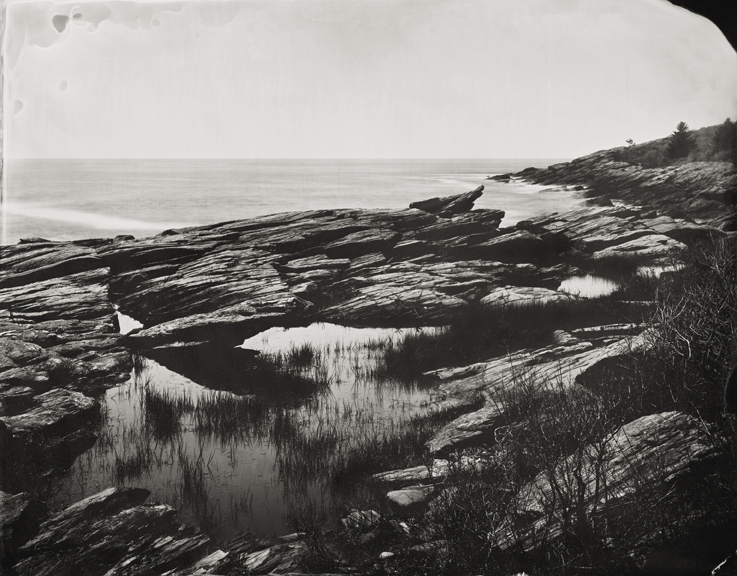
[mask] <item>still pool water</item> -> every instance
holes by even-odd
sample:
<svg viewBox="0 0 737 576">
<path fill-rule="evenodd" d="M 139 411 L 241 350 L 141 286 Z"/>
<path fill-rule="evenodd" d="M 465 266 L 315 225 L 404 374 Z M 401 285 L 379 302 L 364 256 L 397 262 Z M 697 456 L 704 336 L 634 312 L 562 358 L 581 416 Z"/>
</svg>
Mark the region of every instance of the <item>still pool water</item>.
<svg viewBox="0 0 737 576">
<path fill-rule="evenodd" d="M 618 283 L 612 280 L 598 276 L 588 274 L 586 275 L 572 277 L 564 280 L 558 288 L 558 291 L 585 298 L 594 298 L 606 296 L 612 293 L 619 287 Z"/>
<path fill-rule="evenodd" d="M 153 492 L 149 500 L 169 503 L 178 509 L 182 520 L 196 523 L 217 539 L 228 539 L 242 530 L 270 538 L 293 531 L 292 517 L 310 509 L 335 520 L 336 507 L 351 506 L 372 496 L 369 488 L 359 482 L 335 482 L 335 471 L 344 469 L 354 453 L 373 439 L 402 434 L 412 417 L 429 412 L 432 390 L 415 382 L 395 381 L 379 375 L 382 348 L 415 330 L 352 329 L 324 323 L 304 328 L 272 329 L 243 343 L 274 364 L 290 362 L 290 393 L 283 393 L 278 385 L 249 387 L 247 369 L 243 376 L 243 388 L 236 393 L 204 386 L 154 360 L 139 358 L 129 381 L 108 391 L 102 399 L 102 418 L 97 445 L 76 460 L 57 496 L 57 504 L 69 504 L 110 486 L 140 486 Z"/>
</svg>

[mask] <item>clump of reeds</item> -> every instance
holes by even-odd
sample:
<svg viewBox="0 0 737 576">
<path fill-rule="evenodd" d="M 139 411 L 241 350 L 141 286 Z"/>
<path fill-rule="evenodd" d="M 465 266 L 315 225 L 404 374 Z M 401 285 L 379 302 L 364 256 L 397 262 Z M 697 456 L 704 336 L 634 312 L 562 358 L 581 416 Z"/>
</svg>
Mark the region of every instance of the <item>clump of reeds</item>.
<svg viewBox="0 0 737 576">
<path fill-rule="evenodd" d="M 168 390 L 161 391 L 148 386 L 143 390 L 142 401 L 142 411 L 145 427 L 155 441 L 165 442 L 177 437 L 181 431 L 183 417 L 194 409 L 194 405 L 189 396 L 182 394 L 175 394 Z"/>
<path fill-rule="evenodd" d="M 195 431 L 199 437 L 216 439 L 225 445 L 237 441 L 251 443 L 255 441 L 268 439 L 274 406 L 268 404 L 251 396 L 239 396 L 224 392 L 213 391 L 201 396 L 192 410 L 192 416 Z"/>
<path fill-rule="evenodd" d="M 397 342 L 389 340 L 383 352 L 382 374 L 415 377 L 422 372 L 442 367 L 462 365 L 489 359 L 518 349 L 539 347 L 552 344 L 554 331 L 562 329 L 567 330 L 594 325 L 622 322 L 642 322 L 650 312 L 636 303 L 623 302 L 615 297 L 608 296 L 590 299 L 572 298 L 568 300 L 508 306 L 487 306 L 477 304 L 460 311 L 447 325 L 433 333 L 410 333 Z"/>
<path fill-rule="evenodd" d="M 576 265 L 587 273 L 616 281 L 621 281 L 636 275 L 638 269 L 646 260 L 636 255 L 618 254 L 616 255 L 594 258 L 582 255 L 580 259 L 573 258 L 571 263 Z"/>
<path fill-rule="evenodd" d="M 218 524 L 221 511 L 216 509 L 210 498 L 210 492 L 209 485 L 212 475 L 210 464 L 214 455 L 210 454 L 208 461 L 205 460 L 201 448 L 194 458 L 190 458 L 182 446 L 178 452 L 177 505 L 186 514 L 188 513 L 192 515 L 197 525 L 206 533 L 213 533 Z"/>
</svg>

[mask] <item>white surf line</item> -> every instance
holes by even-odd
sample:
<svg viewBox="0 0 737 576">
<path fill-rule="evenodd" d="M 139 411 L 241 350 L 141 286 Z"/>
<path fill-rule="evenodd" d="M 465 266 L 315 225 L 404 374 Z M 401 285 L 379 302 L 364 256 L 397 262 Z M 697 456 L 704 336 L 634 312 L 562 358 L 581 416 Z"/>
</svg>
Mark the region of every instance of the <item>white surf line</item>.
<svg viewBox="0 0 737 576">
<path fill-rule="evenodd" d="M 119 230 L 154 231 L 175 228 L 182 228 L 195 225 L 191 223 L 181 222 L 158 222 L 141 220 L 96 213 L 54 207 L 13 203 L 3 203 L 3 219 L 7 214 L 68 223 L 80 225 L 90 228 L 102 230 Z"/>
</svg>

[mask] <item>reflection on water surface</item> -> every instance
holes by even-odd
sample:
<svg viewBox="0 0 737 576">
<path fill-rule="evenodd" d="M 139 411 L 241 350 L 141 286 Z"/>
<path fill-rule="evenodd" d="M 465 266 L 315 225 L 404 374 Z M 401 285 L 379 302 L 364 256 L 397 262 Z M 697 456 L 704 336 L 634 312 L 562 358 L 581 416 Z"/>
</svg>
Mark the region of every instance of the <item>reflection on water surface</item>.
<svg viewBox="0 0 737 576">
<path fill-rule="evenodd" d="M 586 275 L 572 277 L 564 280 L 558 288 L 559 291 L 586 298 L 593 298 L 605 296 L 610 294 L 618 288 L 619 284 L 609 279 L 588 274 Z"/>
<path fill-rule="evenodd" d="M 291 532 L 289 515 L 309 506 L 333 514 L 337 506 L 353 504 L 372 495 L 366 485 L 349 475 L 357 454 L 408 430 L 412 418 L 429 412 L 430 390 L 413 382 L 397 381 L 382 375 L 381 354 L 388 341 L 399 338 L 406 330 L 348 329 L 333 325 L 315 325 L 307 328 L 269 331 L 249 342 L 263 352 L 257 356 L 242 349 L 223 351 L 221 357 L 208 348 L 209 365 L 229 365 L 207 380 L 209 387 L 170 368 L 186 365 L 187 351 L 167 357 L 168 367 L 153 359 L 138 359 L 130 381 L 107 391 L 102 401 L 102 418 L 97 445 L 77 459 L 57 498 L 59 504 L 76 501 L 112 485 L 141 486 L 153 491 L 150 499 L 175 505 L 185 521 L 195 522 L 216 538 L 225 539 L 244 529 L 268 537 Z M 221 372 L 227 380 L 227 386 L 213 386 Z"/>
</svg>

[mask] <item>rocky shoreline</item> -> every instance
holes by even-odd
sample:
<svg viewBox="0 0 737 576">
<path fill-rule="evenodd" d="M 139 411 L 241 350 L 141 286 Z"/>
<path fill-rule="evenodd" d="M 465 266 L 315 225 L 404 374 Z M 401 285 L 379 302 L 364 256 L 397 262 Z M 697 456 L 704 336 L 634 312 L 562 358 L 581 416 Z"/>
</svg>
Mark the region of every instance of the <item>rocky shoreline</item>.
<svg viewBox="0 0 737 576">
<path fill-rule="evenodd" d="M 622 147 L 600 151 L 568 162 L 552 165 L 544 169 L 529 168 L 515 174 L 506 174 L 490 177 L 490 179 L 504 182 L 514 178 L 541 185 L 574 187 L 597 204 L 610 204 L 612 200 L 643 206 L 650 206 L 662 215 L 707 223 L 726 231 L 737 231 L 737 176 L 733 165 L 728 162 L 694 162 L 655 168 L 649 168 L 622 160 L 631 150 Z"/>
<path fill-rule="evenodd" d="M 581 186 L 597 204 L 500 228 L 503 211 L 471 209 L 483 190 L 418 202 L 403 210 L 330 210 L 288 213 L 164 232 L 152 238 L 123 237 L 66 242 L 26 239 L 16 245 L 0 247 L 0 451 L 3 566 L 18 574 L 225 574 L 296 573 L 309 546 L 297 535 L 275 546 L 246 536 L 218 549 L 201 532 L 178 524 L 175 511 L 167 505 L 145 504 L 146 490 L 111 488 L 48 517 L 25 490 L 32 478 L 57 476 L 96 441 L 90 425 L 98 409 L 94 394 L 130 378 L 133 352 L 184 354 L 209 347 L 230 348 L 271 327 L 306 326 L 314 322 L 377 327 L 435 326 L 448 321 L 457 311 L 477 305 L 502 306 L 576 298 L 558 289 L 563 282 L 620 262 L 651 267 L 670 265 L 687 246 L 702 239 L 725 236 L 732 228 L 733 169 L 721 162 L 650 170 L 615 161 L 607 151 L 543 170 L 528 169 L 514 176 L 536 183 Z M 397 518 L 388 520 L 363 511 L 345 519 L 346 528 L 365 535 L 384 529 L 422 549 L 444 546 L 411 533 L 398 520 L 437 498 L 451 453 L 492 442 L 509 428 L 501 421 L 498 397 L 524 372 L 544 378 L 562 374 L 565 387 L 580 386 L 589 372 L 649 342 L 638 326 L 616 325 L 556 334 L 557 344 L 463 367 L 446 367 L 426 375 L 436 380 L 438 404 L 462 406 L 481 396 L 484 405 L 446 425 L 428 442 L 432 465 L 377 475 L 376 481 L 385 484 Z M 671 463 L 671 477 L 690 473 L 694 466 L 716 456 L 705 428 L 685 413 L 661 413 L 629 423 L 611 438 L 611 452 L 629 457 L 654 451 Z M 544 525 L 538 505 L 551 490 L 542 478 L 521 489 L 520 499 L 531 520 L 514 543 L 531 549 Z M 118 329 L 116 309 L 142 322 L 143 328 L 122 336 Z M 613 471 L 618 486 L 627 487 L 627 471 Z M 474 467 L 471 451 L 460 465 Z"/>
</svg>

